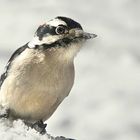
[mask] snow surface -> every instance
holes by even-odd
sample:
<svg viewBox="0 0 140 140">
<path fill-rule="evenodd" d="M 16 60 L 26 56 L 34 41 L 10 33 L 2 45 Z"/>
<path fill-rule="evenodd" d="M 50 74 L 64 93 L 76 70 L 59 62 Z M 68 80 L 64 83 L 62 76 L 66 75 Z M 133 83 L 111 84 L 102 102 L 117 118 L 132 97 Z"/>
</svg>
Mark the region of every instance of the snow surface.
<svg viewBox="0 0 140 140">
<path fill-rule="evenodd" d="M 47 134 L 42 135 L 35 131 L 35 130 L 28 127 L 24 124 L 22 120 L 17 120 L 13 122 L 10 121 L 6 119 L 0 119 L 0 138 L 4 140 L 27 140 L 25 139 L 34 140 L 70 140 L 66 138 L 61 136 L 59 137 L 54 137 L 49 134 L 45 133 Z"/>
<path fill-rule="evenodd" d="M 53 115 L 47 122 L 47 129 L 49 133 L 55 136 L 60 136 L 71 137 L 80 140 L 140 140 L 140 16 L 140 0 L 76 0 L 72 0 L 68 1 L 64 0 L 26 0 L 22 1 L 16 0 L 1 0 L 0 7 L 0 71 L 1 73 L 8 59 L 14 50 L 29 41 L 32 37 L 34 32 L 38 26 L 41 23 L 59 15 L 68 16 L 80 22 L 85 30 L 85 31 L 97 34 L 99 38 L 89 41 L 77 56 L 75 60 L 76 74 L 75 84 L 68 98 L 64 101 Z M 7 122 L 0 121 L 0 139 L 21 139 L 26 137 L 26 139 L 41 139 L 40 135 L 35 133 L 33 130 L 26 131 L 25 127 L 21 121 L 15 122 L 13 128 L 9 128 L 6 124 Z"/>
</svg>

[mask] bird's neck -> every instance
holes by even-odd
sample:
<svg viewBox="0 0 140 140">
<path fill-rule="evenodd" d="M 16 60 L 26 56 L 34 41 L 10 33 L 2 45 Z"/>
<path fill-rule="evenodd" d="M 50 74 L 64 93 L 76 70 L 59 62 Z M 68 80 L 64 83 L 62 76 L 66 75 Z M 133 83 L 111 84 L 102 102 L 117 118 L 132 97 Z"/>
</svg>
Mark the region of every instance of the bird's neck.
<svg viewBox="0 0 140 140">
<path fill-rule="evenodd" d="M 54 58 L 58 61 L 62 61 L 62 62 L 64 61 L 68 62 L 68 63 L 73 61 L 74 59 L 74 58 L 79 51 L 82 45 L 83 44 L 77 43 L 71 43 L 66 45 L 62 44 L 62 46 L 59 42 L 57 45 L 57 42 L 52 44 L 50 44 L 34 45 L 31 47 L 30 44 L 31 46 L 30 41 L 28 44 L 29 48 L 36 49 L 43 52 L 48 56 Z"/>
<path fill-rule="evenodd" d="M 59 60 L 63 62 L 64 61 L 65 61 L 69 63 L 69 62 L 73 62 L 74 58 L 79 51 L 81 47 L 81 45 L 79 44 L 72 44 L 66 47 L 64 47 L 60 46 L 47 49 L 47 51 L 45 51 L 54 57 L 59 61 Z"/>
</svg>

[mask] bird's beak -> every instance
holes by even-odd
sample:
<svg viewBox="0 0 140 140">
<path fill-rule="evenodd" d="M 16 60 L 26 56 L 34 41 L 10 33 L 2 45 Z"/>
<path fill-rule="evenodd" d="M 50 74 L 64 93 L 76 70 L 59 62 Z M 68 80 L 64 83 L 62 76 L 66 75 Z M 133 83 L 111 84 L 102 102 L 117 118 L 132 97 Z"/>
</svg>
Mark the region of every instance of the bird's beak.
<svg viewBox="0 0 140 140">
<path fill-rule="evenodd" d="M 83 33 L 82 37 L 86 39 L 91 39 L 97 37 L 97 35 L 95 34 L 84 32 Z"/>
<path fill-rule="evenodd" d="M 82 30 L 76 30 L 75 32 L 75 36 L 79 38 L 87 39 L 91 39 L 97 37 L 97 35 L 95 34 L 85 32 Z"/>
</svg>

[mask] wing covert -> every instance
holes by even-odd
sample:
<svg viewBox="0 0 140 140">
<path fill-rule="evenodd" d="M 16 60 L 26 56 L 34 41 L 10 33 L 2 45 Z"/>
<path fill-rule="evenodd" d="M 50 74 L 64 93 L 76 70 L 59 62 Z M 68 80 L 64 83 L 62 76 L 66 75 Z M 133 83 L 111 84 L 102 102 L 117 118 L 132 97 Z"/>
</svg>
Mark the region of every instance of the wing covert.
<svg viewBox="0 0 140 140">
<path fill-rule="evenodd" d="M 28 48 L 28 43 L 23 46 L 17 49 L 12 55 L 8 61 L 7 65 L 6 66 L 3 74 L 1 75 L 0 80 L 0 89 L 4 81 L 8 75 L 8 71 L 10 67 L 13 60 L 19 55 L 27 48 Z"/>
</svg>

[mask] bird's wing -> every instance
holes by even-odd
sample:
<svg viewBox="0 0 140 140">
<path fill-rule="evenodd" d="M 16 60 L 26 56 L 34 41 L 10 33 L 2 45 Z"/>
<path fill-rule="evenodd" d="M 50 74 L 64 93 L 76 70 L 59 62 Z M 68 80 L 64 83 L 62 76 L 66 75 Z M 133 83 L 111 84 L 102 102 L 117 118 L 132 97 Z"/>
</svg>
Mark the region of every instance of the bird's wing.
<svg viewBox="0 0 140 140">
<path fill-rule="evenodd" d="M 1 75 L 0 80 L 0 89 L 4 81 L 8 75 L 8 71 L 10 67 L 13 60 L 19 55 L 27 48 L 28 48 L 28 46 L 26 43 L 25 45 L 19 48 L 13 53 L 11 57 L 8 61 L 7 65 L 6 65 L 4 73 Z"/>
</svg>

